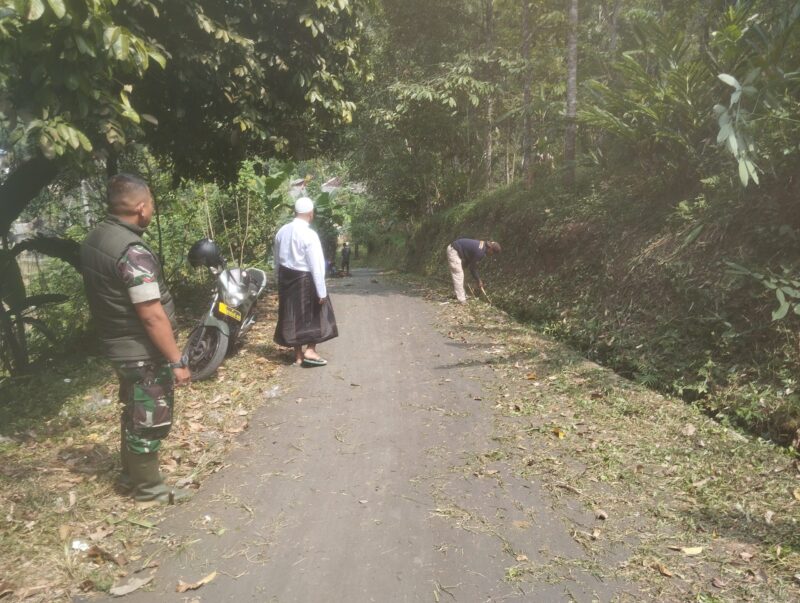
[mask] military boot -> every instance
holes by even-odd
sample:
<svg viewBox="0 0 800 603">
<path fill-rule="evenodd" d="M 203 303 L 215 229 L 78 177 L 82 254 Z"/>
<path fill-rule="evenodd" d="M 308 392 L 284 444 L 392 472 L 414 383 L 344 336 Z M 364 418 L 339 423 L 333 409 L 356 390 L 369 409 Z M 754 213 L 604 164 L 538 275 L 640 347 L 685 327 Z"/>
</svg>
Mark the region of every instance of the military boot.
<svg viewBox="0 0 800 603">
<path fill-rule="evenodd" d="M 189 499 L 193 494 L 184 489 L 170 487 L 165 484 L 159 471 L 158 452 L 139 454 L 128 454 L 129 475 L 133 486 L 132 491 L 133 498 L 138 502 L 146 502 L 153 501 L 165 504 L 175 504 Z"/>
<path fill-rule="evenodd" d="M 120 455 L 121 471 L 115 482 L 115 486 L 120 493 L 126 495 L 131 493 L 134 485 L 130 476 L 129 460 L 131 453 L 126 442 L 125 433 L 125 425 L 124 416 L 120 416 Z"/>
<path fill-rule="evenodd" d="M 123 437 L 120 448 L 121 471 L 115 483 L 115 485 L 119 492 L 123 494 L 130 494 L 134 486 L 130 473 L 130 460 L 131 454 L 127 447 Z"/>
</svg>

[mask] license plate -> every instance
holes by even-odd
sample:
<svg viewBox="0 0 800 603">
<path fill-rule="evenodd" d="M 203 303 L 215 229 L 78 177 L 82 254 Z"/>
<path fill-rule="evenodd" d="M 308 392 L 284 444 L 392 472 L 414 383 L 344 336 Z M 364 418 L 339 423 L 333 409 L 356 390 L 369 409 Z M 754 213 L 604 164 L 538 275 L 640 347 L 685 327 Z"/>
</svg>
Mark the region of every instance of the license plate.
<svg viewBox="0 0 800 603">
<path fill-rule="evenodd" d="M 237 321 L 242 321 L 242 316 L 240 312 L 234 309 L 229 307 L 223 302 L 219 302 L 218 307 L 219 313 L 230 317 Z"/>
</svg>

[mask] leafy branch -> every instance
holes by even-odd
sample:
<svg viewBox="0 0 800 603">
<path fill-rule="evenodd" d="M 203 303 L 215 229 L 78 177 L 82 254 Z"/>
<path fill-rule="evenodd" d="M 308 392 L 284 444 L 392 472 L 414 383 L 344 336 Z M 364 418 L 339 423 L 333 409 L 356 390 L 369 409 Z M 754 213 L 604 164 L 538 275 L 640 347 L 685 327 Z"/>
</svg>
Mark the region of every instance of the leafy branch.
<svg viewBox="0 0 800 603">
<path fill-rule="evenodd" d="M 733 262 L 725 262 L 729 268 L 728 272 L 733 275 L 749 277 L 757 281 L 767 289 L 774 291 L 779 305 L 772 313 L 772 321 L 783 320 L 788 314 L 791 309 L 796 315 L 800 315 L 800 277 L 796 276 L 791 269 L 784 267 L 782 274 L 777 274 L 771 271 L 761 272 L 756 272 Z"/>
</svg>

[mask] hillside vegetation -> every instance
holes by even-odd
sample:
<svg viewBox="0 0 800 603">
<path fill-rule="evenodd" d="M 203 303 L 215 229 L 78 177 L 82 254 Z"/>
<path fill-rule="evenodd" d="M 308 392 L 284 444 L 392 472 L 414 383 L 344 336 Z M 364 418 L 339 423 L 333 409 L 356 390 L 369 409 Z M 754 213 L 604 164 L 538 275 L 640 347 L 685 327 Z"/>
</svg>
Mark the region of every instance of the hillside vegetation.
<svg viewBox="0 0 800 603">
<path fill-rule="evenodd" d="M 406 266 L 413 270 L 449 279 L 443 249 L 458 236 L 498 239 L 505 252 L 483 262 L 482 273 L 492 302 L 522 319 L 534 322 L 545 332 L 578 348 L 588 357 L 609 366 L 628 378 L 699 404 L 719 418 L 745 427 L 785 444 L 797 444 L 800 421 L 800 394 L 796 393 L 799 338 L 796 319 L 772 320 L 771 311 L 779 307 L 773 291 L 731 265 L 770 265 L 798 260 L 797 230 L 800 226 L 800 210 L 787 190 L 745 194 L 717 179 L 686 190 L 661 191 L 646 179 L 597 179 L 588 174 L 576 194 L 565 193 L 555 176 L 541 177 L 530 191 L 520 187 L 500 189 L 424 221 L 409 240 Z"/>
</svg>

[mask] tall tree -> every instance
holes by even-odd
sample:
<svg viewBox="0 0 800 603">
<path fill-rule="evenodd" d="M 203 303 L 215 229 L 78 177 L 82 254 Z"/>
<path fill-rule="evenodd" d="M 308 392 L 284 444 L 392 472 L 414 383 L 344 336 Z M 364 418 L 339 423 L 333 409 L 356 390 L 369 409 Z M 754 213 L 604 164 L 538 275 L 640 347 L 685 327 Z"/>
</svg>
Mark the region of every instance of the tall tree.
<svg viewBox="0 0 800 603">
<path fill-rule="evenodd" d="M 532 102 L 531 91 L 534 73 L 531 64 L 532 28 L 531 20 L 532 6 L 531 0 L 524 0 L 522 9 L 521 30 L 521 59 L 523 63 L 522 80 L 523 104 L 522 137 L 521 145 L 522 155 L 522 166 L 525 184 L 530 187 L 533 179 L 532 150 L 532 134 L 531 106 Z"/>
<path fill-rule="evenodd" d="M 578 26 L 579 22 L 578 11 L 578 0 L 569 0 L 569 6 L 567 49 L 566 123 L 564 147 L 565 179 L 568 186 L 574 186 L 575 174 L 577 123 L 576 119 L 578 103 L 577 92 L 578 40 Z"/>
<path fill-rule="evenodd" d="M 494 99 L 492 94 L 487 98 L 486 105 L 486 124 L 485 147 L 486 179 L 487 183 L 491 182 L 493 169 L 494 137 Z M 483 0 L 484 4 L 484 24 L 486 52 L 490 54 L 494 51 L 494 0 Z"/>
</svg>

